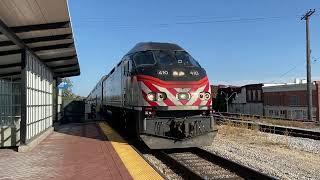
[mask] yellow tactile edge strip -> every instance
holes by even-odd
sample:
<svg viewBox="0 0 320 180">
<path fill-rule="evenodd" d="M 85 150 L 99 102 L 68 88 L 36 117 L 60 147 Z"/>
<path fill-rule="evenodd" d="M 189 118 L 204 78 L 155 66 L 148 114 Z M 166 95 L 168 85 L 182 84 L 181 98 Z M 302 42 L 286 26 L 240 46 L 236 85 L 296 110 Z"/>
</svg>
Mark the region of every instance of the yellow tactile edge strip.
<svg viewBox="0 0 320 180">
<path fill-rule="evenodd" d="M 106 123 L 99 123 L 99 125 L 105 135 L 111 143 L 117 153 L 122 161 L 129 172 L 133 179 L 141 180 L 150 179 L 155 180 L 159 179 L 163 179 L 142 157 L 115 131 Z"/>
</svg>

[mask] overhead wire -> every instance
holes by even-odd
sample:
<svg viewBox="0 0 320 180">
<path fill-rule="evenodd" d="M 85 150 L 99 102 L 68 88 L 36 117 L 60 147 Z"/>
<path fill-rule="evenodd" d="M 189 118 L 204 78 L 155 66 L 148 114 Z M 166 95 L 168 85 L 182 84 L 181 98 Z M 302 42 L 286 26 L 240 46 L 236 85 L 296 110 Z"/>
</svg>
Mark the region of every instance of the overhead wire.
<svg viewBox="0 0 320 180">
<path fill-rule="evenodd" d="M 273 83 L 277 81 L 278 79 L 280 79 L 288 74 L 294 70 L 298 67 L 298 65 L 294 65 L 294 66 L 284 73 L 279 76 L 279 78 L 278 77 L 277 80 L 274 80 L 270 82 Z M 314 57 L 310 58 L 312 59 L 312 64 L 314 64 L 320 60 L 320 57 Z M 304 62 L 304 65 L 306 65 L 306 62 Z"/>
<path fill-rule="evenodd" d="M 284 73 L 280 75 L 278 79 L 276 80 L 271 81 L 271 83 L 273 83 L 277 81 L 279 79 L 280 79 L 288 74 L 294 70 L 298 67 L 298 65 L 294 65 L 294 66 Z M 316 63 L 319 59 L 319 56 L 318 58 L 312 57 L 313 61 L 312 64 Z M 313 15 L 316 16 L 320 15 L 320 13 L 317 12 Z M 320 9 L 320 8 L 314 8 L 316 9 Z M 306 62 L 303 64 L 306 65 Z"/>
<path fill-rule="evenodd" d="M 297 68 L 297 65 L 294 65 L 293 67 L 284 73 L 280 75 L 281 76 L 277 79 L 280 79 L 289 73 Z M 277 81 L 278 80 L 275 80 L 271 81 L 271 83 L 273 83 Z"/>
<path fill-rule="evenodd" d="M 145 21 L 141 24 L 137 24 L 140 21 L 136 21 L 136 24 L 131 24 L 132 25 L 126 24 L 118 24 L 119 20 L 111 21 L 109 21 L 113 19 L 105 18 L 95 18 L 83 19 L 75 20 L 76 22 L 81 23 L 87 23 L 86 27 L 94 26 L 95 24 L 99 23 L 108 24 L 110 29 L 111 28 L 132 29 L 150 27 L 154 28 L 155 27 L 160 27 L 160 28 L 173 26 L 176 25 L 191 25 L 204 24 L 225 23 L 243 23 L 262 22 L 271 21 L 284 19 L 285 18 L 300 17 L 295 15 L 296 16 L 282 16 L 260 17 L 255 17 L 251 18 L 241 17 L 230 17 L 232 16 L 226 17 L 196 17 L 194 18 L 199 20 L 196 20 L 181 20 L 173 22 L 159 23 L 146 23 Z"/>
<path fill-rule="evenodd" d="M 153 28 L 155 27 L 158 28 L 164 28 L 169 27 L 173 25 L 189 25 L 204 24 L 225 23 L 243 23 L 264 22 L 277 20 L 281 20 L 285 18 L 293 18 L 293 17 L 298 19 L 302 16 L 300 15 L 294 15 L 290 16 L 282 16 L 260 17 L 249 18 L 241 17 L 230 17 L 232 16 L 226 17 L 211 17 L 189 16 L 181 16 L 178 18 L 188 18 L 188 20 L 172 22 L 170 23 L 156 23 L 146 24 L 145 22 L 142 24 L 135 24 L 131 25 L 125 24 L 109 24 L 112 25 L 108 28 L 130 29 L 135 29 L 147 27 L 149 26 Z M 81 19 L 77 22 L 84 23 L 88 23 L 92 25 L 98 23 L 116 23 L 119 21 L 111 18 L 89 18 L 87 19 Z M 294 70 L 299 66 L 297 65 L 296 65 L 291 68 L 285 72 L 280 75 L 279 79 L 285 76 Z M 314 15 L 316 16 L 320 15 L 317 11 Z M 313 63 L 315 63 L 319 59 L 315 59 Z M 189 20 L 191 19 L 198 19 L 196 20 Z M 271 81 L 275 83 L 276 80 Z M 316 8 L 314 9 L 319 9 L 320 11 L 320 8 Z M 109 21 L 111 20 L 116 20 L 114 21 Z"/>
</svg>

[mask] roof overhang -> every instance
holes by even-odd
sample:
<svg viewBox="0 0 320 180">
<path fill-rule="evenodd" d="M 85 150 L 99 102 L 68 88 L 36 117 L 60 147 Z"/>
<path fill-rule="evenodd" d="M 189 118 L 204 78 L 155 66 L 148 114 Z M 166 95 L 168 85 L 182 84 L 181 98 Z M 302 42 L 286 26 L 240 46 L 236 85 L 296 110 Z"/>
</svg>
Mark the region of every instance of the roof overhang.
<svg viewBox="0 0 320 180">
<path fill-rule="evenodd" d="M 80 75 L 80 69 L 77 56 L 68 9 L 67 0 L 33 0 L 23 1 L 1 0 L 0 3 L 0 77 L 17 76 L 21 73 L 21 53 L 24 49 L 30 51 L 33 55 L 37 57 L 54 72 L 54 76 L 60 78 Z"/>
</svg>

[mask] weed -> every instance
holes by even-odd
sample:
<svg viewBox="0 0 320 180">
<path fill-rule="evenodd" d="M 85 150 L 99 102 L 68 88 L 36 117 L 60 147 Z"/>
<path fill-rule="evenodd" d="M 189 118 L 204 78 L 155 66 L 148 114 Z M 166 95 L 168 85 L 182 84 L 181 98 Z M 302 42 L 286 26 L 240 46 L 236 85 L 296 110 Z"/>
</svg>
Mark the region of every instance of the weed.
<svg viewBox="0 0 320 180">
<path fill-rule="evenodd" d="M 241 125 L 236 127 L 231 125 L 223 125 L 219 127 L 219 134 L 225 137 L 225 138 L 229 138 L 234 139 L 238 141 L 241 141 L 241 139 L 245 139 L 247 144 L 254 144 L 264 146 L 276 146 L 287 147 L 288 149 L 288 139 L 287 137 L 285 141 L 278 141 L 270 137 L 270 135 L 266 133 L 260 132 L 257 126 L 255 126 L 251 127 L 254 129 L 249 129 L 248 130 L 246 126 L 241 126 Z"/>
</svg>

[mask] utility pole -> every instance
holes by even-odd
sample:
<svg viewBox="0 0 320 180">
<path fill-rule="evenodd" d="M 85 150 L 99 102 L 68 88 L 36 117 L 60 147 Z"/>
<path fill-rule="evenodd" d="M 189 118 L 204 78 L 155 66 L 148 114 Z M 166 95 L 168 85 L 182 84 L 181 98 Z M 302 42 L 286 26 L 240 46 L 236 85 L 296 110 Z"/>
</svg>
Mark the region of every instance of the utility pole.
<svg viewBox="0 0 320 180">
<path fill-rule="evenodd" d="M 309 22 L 310 16 L 314 15 L 315 9 L 311 10 L 311 9 L 300 19 L 306 21 L 306 52 L 307 70 L 307 89 L 308 115 L 308 120 L 313 120 L 313 113 L 312 108 L 313 110 L 312 97 L 312 88 L 311 75 L 311 71 L 310 54 L 310 43 L 309 26 Z"/>
<path fill-rule="evenodd" d="M 237 93 L 235 92 L 234 92 L 229 96 L 228 97 L 228 93 L 226 93 L 222 91 L 221 90 L 221 94 L 224 94 L 226 103 L 226 111 L 228 114 L 229 110 L 228 112 L 229 99 L 235 94 Z"/>
</svg>

